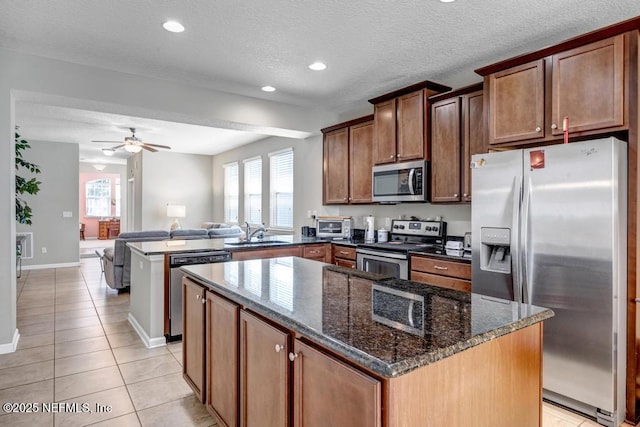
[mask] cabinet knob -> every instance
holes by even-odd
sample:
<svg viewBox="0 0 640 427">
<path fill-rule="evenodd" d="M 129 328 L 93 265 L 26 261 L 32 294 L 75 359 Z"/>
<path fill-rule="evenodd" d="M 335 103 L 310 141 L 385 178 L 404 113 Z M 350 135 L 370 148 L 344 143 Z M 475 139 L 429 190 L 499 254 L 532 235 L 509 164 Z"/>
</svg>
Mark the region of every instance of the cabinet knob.
<svg viewBox="0 0 640 427">
<path fill-rule="evenodd" d="M 555 129 L 554 130 L 558 128 L 557 124 L 553 123 L 551 126 L 551 129 Z"/>
<path fill-rule="evenodd" d="M 456 193 L 452 196 L 454 197 L 458 197 L 458 194 Z"/>
<path fill-rule="evenodd" d="M 289 359 L 292 363 L 298 356 L 298 354 L 296 353 L 290 352 L 288 358 L 289 356 Z"/>
<path fill-rule="evenodd" d="M 538 127 L 535 128 L 536 133 L 537 132 L 541 132 L 542 130 L 542 128 L 538 126 Z"/>
<path fill-rule="evenodd" d="M 390 157 L 392 159 L 396 156 L 392 154 Z"/>
<path fill-rule="evenodd" d="M 205 304 L 207 300 L 205 299 L 207 298 L 202 298 L 201 300 L 202 304 Z"/>
<path fill-rule="evenodd" d="M 201 297 L 201 295 L 196 295 L 196 300 L 199 300 Z"/>
<path fill-rule="evenodd" d="M 276 344 L 275 347 L 275 352 L 279 353 L 280 351 L 284 349 L 284 345 L 278 344 Z"/>
<path fill-rule="evenodd" d="M 352 199 L 352 197 L 349 197 L 349 201 L 353 200 Z"/>
<path fill-rule="evenodd" d="M 467 193 L 463 193 L 463 197 L 467 197 L 468 196 Z"/>
</svg>

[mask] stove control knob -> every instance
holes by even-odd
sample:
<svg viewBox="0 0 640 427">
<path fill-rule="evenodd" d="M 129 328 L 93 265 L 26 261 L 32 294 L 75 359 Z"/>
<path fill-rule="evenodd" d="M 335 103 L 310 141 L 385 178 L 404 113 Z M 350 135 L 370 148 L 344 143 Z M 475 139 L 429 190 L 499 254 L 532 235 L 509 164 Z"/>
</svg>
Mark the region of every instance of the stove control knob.
<svg viewBox="0 0 640 427">
<path fill-rule="evenodd" d="M 437 232 L 438 232 L 438 227 L 434 227 L 433 226 L 432 231 Z"/>
<path fill-rule="evenodd" d="M 404 225 L 400 225 L 399 227 L 400 229 L 404 229 L 406 227 Z"/>
<path fill-rule="evenodd" d="M 425 229 L 427 231 L 431 231 L 432 228 L 430 226 L 426 226 Z"/>
<path fill-rule="evenodd" d="M 393 228 L 393 229 L 397 229 L 400 227 L 398 225 L 394 225 Z"/>
</svg>

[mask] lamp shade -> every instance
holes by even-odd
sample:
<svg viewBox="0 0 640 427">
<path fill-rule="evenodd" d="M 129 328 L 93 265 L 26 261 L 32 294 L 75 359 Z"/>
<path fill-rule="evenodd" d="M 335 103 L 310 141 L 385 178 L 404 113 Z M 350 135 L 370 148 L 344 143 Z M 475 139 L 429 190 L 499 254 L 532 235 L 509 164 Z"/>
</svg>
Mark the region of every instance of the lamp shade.
<svg viewBox="0 0 640 427">
<path fill-rule="evenodd" d="M 167 217 L 174 218 L 182 218 L 186 216 L 186 207 L 183 205 L 175 205 L 167 204 Z"/>
</svg>

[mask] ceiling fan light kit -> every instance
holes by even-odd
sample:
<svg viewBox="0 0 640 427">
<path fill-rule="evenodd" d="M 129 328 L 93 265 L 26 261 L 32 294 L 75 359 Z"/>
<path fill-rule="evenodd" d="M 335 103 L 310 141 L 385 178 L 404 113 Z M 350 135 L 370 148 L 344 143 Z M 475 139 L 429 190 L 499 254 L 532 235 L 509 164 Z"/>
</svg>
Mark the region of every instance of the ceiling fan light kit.
<svg viewBox="0 0 640 427">
<path fill-rule="evenodd" d="M 157 148 L 171 149 L 171 147 L 164 145 L 145 143 L 140 139 L 135 136 L 136 128 L 130 127 L 131 135 L 124 138 L 124 143 L 121 141 L 108 141 L 94 140 L 91 142 L 106 143 L 114 143 L 121 144 L 117 146 L 110 149 L 104 148 L 102 150 L 104 154 L 109 156 L 113 154 L 116 149 L 123 148 L 127 151 L 131 153 L 137 153 L 144 149 L 153 152 L 158 152 Z"/>
</svg>

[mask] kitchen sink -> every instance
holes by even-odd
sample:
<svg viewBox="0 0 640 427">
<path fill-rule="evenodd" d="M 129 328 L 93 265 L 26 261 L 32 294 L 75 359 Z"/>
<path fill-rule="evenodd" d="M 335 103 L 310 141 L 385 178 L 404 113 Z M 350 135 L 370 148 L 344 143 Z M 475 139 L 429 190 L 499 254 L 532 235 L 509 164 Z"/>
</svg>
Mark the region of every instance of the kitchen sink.
<svg viewBox="0 0 640 427">
<path fill-rule="evenodd" d="M 266 240 L 262 241 L 247 241 L 229 242 L 225 242 L 225 245 L 240 246 L 262 246 L 274 244 L 284 244 L 291 243 L 291 242 L 279 240 Z"/>
</svg>

